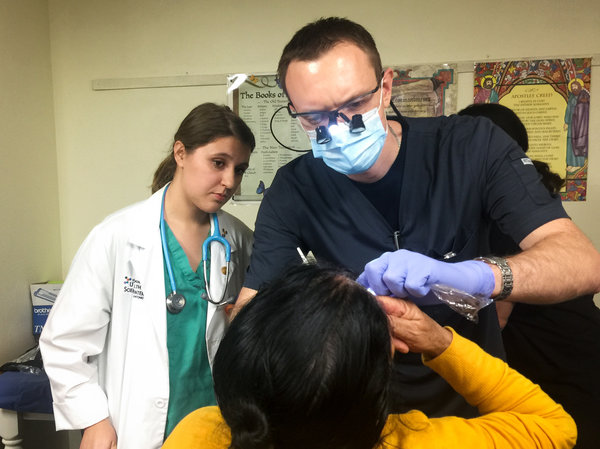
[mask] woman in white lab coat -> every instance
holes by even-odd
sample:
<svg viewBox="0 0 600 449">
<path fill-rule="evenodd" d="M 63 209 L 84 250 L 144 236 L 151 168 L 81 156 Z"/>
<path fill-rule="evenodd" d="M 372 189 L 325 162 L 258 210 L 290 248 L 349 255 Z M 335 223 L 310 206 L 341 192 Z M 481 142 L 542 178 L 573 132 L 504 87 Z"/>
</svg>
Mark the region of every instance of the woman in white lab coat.
<svg viewBox="0 0 600 449">
<path fill-rule="evenodd" d="M 181 124 L 175 136 L 172 151 L 155 172 L 152 197 L 112 214 L 93 229 L 78 251 L 42 334 L 40 342 L 45 368 L 51 382 L 56 429 L 84 429 L 81 449 L 145 449 L 160 448 L 164 439 L 181 418 L 198 407 L 215 404 L 211 371 L 212 360 L 226 327 L 225 302 L 236 300 L 249 260 L 252 242 L 252 232 L 236 218 L 220 210 L 239 185 L 255 144 L 254 137 L 246 124 L 227 107 L 206 103 L 194 108 Z M 204 247 L 208 257 L 205 273 L 203 259 L 203 244 L 206 238 L 220 233 L 231 246 L 231 262 L 227 265 L 225 244 L 213 240 Z"/>
</svg>

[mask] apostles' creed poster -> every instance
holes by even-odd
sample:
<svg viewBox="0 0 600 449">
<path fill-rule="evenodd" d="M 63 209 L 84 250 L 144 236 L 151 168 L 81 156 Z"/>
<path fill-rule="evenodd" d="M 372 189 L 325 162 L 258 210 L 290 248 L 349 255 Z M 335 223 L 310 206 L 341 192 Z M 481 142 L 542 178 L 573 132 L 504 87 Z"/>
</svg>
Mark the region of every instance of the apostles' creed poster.
<svg viewBox="0 0 600 449">
<path fill-rule="evenodd" d="M 519 117 L 528 131 L 529 145 L 528 155 L 531 159 L 540 160 L 549 164 L 552 171 L 564 178 L 566 183 L 561 192 L 562 199 L 569 201 L 584 201 L 586 197 L 588 166 L 590 93 L 591 73 L 591 58 L 573 58 L 569 59 L 547 59 L 476 63 L 474 82 L 474 103 L 499 103 L 512 109 Z"/>
</svg>

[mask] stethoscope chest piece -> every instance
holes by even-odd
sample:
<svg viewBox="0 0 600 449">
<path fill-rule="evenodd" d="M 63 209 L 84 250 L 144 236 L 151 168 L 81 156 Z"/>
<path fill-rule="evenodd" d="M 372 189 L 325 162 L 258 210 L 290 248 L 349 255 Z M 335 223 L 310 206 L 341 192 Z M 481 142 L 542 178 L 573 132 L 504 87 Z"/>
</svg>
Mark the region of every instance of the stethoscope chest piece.
<svg viewBox="0 0 600 449">
<path fill-rule="evenodd" d="M 166 305 L 169 312 L 174 314 L 178 314 L 184 307 L 186 303 L 186 300 L 184 296 L 180 294 L 175 292 L 171 292 L 166 299 Z"/>
<path fill-rule="evenodd" d="M 201 298 L 215 305 L 219 306 L 228 302 L 225 299 L 226 287 L 229 281 L 230 272 L 229 267 L 231 256 L 231 245 L 221 234 L 217 214 L 212 213 L 211 235 L 203 241 L 202 250 L 202 266 L 206 292 L 201 294 Z M 167 246 L 166 237 L 164 211 L 165 196 L 169 185 L 167 185 L 164 190 L 162 200 L 160 222 L 160 231 L 163 254 L 172 292 L 167 296 L 166 301 L 167 309 L 170 313 L 177 314 L 183 309 L 186 303 L 186 299 L 183 295 L 176 293 L 175 277 L 174 276 Z M 213 242 L 223 245 L 226 265 L 221 268 L 221 272 L 225 277 L 224 287 L 220 300 L 216 301 L 211 297 L 207 266 L 208 262 L 209 246 Z M 224 230 L 223 234 L 227 234 Z"/>
</svg>

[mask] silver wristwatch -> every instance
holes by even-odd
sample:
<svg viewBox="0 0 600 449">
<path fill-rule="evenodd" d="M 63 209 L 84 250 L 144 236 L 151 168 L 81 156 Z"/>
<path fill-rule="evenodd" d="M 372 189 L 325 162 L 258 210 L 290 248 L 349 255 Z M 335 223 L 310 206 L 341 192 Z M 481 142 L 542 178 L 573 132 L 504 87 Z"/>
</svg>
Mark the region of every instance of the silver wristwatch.
<svg viewBox="0 0 600 449">
<path fill-rule="evenodd" d="M 507 298 L 511 294 L 513 287 L 513 276 L 512 271 L 505 258 L 497 257 L 479 257 L 474 260 L 479 260 L 491 264 L 496 265 L 500 269 L 501 275 L 501 290 L 499 294 L 493 299 L 497 301 Z"/>
</svg>

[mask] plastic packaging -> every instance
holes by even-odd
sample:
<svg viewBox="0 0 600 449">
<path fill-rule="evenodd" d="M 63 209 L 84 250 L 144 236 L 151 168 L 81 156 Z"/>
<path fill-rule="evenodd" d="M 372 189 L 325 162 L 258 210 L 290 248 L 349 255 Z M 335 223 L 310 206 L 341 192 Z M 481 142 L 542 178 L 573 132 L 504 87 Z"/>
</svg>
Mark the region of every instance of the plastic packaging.
<svg viewBox="0 0 600 449">
<path fill-rule="evenodd" d="M 15 359 L 0 366 L 0 371 L 16 371 L 39 375 L 44 372 L 42 362 L 41 354 L 38 346 L 35 346 L 24 353 Z"/>
<path fill-rule="evenodd" d="M 475 296 L 452 287 L 440 284 L 433 284 L 431 287 L 431 291 L 436 295 L 438 299 L 446 304 L 455 311 L 471 321 L 477 323 L 479 310 L 494 302 L 490 297 Z"/>
</svg>

